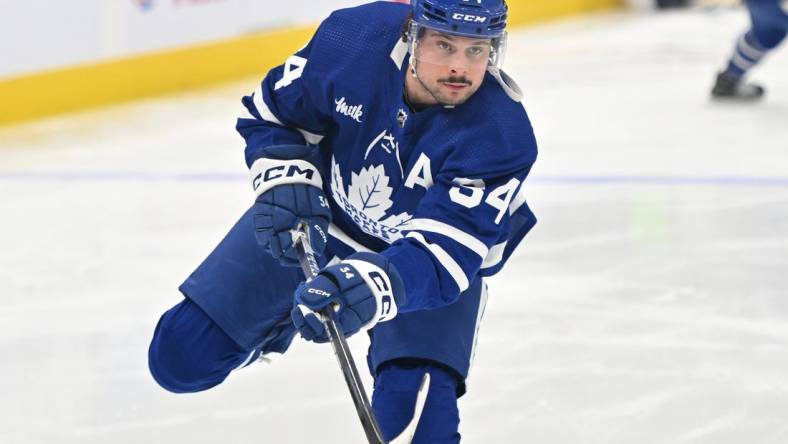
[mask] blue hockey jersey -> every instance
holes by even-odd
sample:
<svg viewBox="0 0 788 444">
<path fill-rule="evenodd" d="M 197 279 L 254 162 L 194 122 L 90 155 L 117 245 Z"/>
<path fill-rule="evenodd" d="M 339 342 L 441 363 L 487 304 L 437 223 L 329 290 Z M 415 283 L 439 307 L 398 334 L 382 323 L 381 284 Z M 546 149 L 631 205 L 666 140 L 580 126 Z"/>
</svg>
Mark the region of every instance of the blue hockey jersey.
<svg viewBox="0 0 788 444">
<path fill-rule="evenodd" d="M 246 142 L 246 162 L 251 166 L 266 146 L 302 144 L 315 145 L 325 193 L 331 202 L 333 221 L 329 230 L 328 254 L 342 258 L 356 251 L 376 251 L 388 257 L 400 273 L 405 285 L 407 301 L 400 312 L 437 308 L 454 302 L 476 277 L 496 274 L 536 220 L 526 203 L 524 181 L 538 153 L 529 119 L 507 76 L 488 71 L 479 90 L 463 104 L 451 109 L 437 105 L 415 113 L 404 100 L 404 79 L 408 72 L 408 46 L 401 38 L 401 30 L 409 9 L 405 4 L 378 2 L 335 12 L 321 24 L 310 42 L 280 66 L 271 70 L 253 94 L 242 99 L 248 115 L 239 119 L 236 127 Z"/>
</svg>

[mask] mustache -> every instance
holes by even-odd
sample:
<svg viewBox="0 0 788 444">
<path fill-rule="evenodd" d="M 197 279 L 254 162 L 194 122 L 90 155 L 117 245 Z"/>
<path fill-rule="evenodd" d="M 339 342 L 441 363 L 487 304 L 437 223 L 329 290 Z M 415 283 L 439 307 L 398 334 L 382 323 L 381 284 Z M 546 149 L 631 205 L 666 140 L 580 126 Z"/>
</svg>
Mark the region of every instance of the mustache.
<svg viewBox="0 0 788 444">
<path fill-rule="evenodd" d="M 455 77 L 453 76 L 448 78 L 438 79 L 439 84 L 440 83 L 449 83 L 466 84 L 469 86 L 471 86 L 473 82 L 464 77 Z"/>
</svg>

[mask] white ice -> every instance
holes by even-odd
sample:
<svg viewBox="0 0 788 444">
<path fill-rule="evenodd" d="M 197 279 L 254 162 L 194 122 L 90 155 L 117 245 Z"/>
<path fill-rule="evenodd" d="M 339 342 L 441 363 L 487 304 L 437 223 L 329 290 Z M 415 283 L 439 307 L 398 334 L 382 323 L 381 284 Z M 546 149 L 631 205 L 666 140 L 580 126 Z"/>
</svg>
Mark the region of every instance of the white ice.
<svg viewBox="0 0 788 444">
<path fill-rule="evenodd" d="M 743 9 L 693 10 L 668 13 L 613 13 L 513 31 L 506 66 L 522 86 L 542 152 L 531 176 L 528 198 L 540 221 L 501 274 L 490 281 L 491 293 L 467 394 L 461 401 L 464 443 L 610 444 L 784 444 L 788 436 L 788 48 L 779 48 L 752 75 L 769 89 L 765 102 L 754 105 L 711 104 L 707 94 L 714 76 L 747 23 Z M 229 86 L 2 129 L 0 139 L 0 443 L 363 443 L 361 429 L 330 349 L 297 341 L 286 357 L 232 374 L 225 384 L 204 393 L 174 396 L 158 387 L 147 372 L 146 350 L 159 314 L 181 299 L 176 286 L 209 252 L 252 199 L 245 178 L 241 140 L 233 131 L 240 96 L 253 89 L 256 79 Z M 365 338 L 351 340 L 362 370 Z"/>
</svg>

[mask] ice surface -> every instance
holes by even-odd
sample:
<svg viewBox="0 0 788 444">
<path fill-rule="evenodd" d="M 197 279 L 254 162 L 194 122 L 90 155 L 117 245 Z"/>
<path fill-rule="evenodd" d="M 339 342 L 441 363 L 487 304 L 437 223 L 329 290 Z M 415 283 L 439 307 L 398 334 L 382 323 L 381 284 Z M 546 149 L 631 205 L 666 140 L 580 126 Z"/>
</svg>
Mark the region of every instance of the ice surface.
<svg viewBox="0 0 788 444">
<path fill-rule="evenodd" d="M 747 20 L 743 10 L 681 11 L 663 14 L 615 13 L 512 32 L 507 68 L 521 84 L 542 152 L 530 179 L 529 202 L 541 220 L 502 273 L 490 281 L 491 293 L 467 395 L 461 401 L 463 442 L 564 444 L 739 443 L 784 444 L 788 437 L 788 47 L 777 50 L 753 73 L 769 90 L 765 102 L 748 106 L 710 103 L 707 96 L 716 69 L 722 65 Z M 171 395 L 155 385 L 146 368 L 147 345 L 159 314 L 181 299 L 176 287 L 213 247 L 252 198 L 245 180 L 241 141 L 233 129 L 240 96 L 253 89 L 255 81 L 0 130 L 0 443 L 361 443 L 364 437 L 330 349 L 297 341 L 286 357 L 237 372 L 221 387 L 195 395 Z M 363 363 L 364 337 L 351 339 L 359 363 Z"/>
</svg>

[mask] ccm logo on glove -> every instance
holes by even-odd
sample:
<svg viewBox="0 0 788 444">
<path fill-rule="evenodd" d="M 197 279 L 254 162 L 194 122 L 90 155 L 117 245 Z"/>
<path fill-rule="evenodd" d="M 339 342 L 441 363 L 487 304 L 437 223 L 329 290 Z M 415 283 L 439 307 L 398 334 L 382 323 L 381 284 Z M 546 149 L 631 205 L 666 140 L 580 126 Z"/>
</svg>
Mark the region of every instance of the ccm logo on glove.
<svg viewBox="0 0 788 444">
<path fill-rule="evenodd" d="M 314 288 L 310 288 L 306 291 L 309 293 L 316 294 L 320 296 L 326 297 L 330 297 L 332 293 L 318 289 Z"/>
<path fill-rule="evenodd" d="M 275 186 L 286 184 L 304 184 L 322 188 L 322 180 L 320 175 L 312 164 L 307 161 L 299 159 L 282 160 L 278 159 L 261 158 L 255 161 L 250 168 L 250 174 L 252 178 L 252 186 L 257 196 L 261 194 Z"/>
<path fill-rule="evenodd" d="M 307 225 L 313 250 L 316 256 L 321 256 L 327 240 L 327 232 L 331 217 L 330 205 L 322 189 L 322 180 L 318 169 L 311 162 L 298 158 L 271 158 L 266 157 L 255 160 L 250 169 L 250 176 L 256 197 L 253 207 L 255 236 L 258 243 L 284 266 L 299 266 L 298 255 L 293 245 L 292 230 L 302 223 Z M 270 148 L 270 155 L 306 155 L 311 148 L 300 146 L 279 146 Z"/>
<path fill-rule="evenodd" d="M 380 298 L 380 304 L 379 308 L 380 310 L 378 323 L 379 322 L 393 318 L 396 314 L 396 305 L 394 302 L 393 296 L 389 287 L 386 281 L 387 281 L 380 272 L 374 271 L 368 274 L 369 279 L 377 288 L 381 295 Z"/>
</svg>

